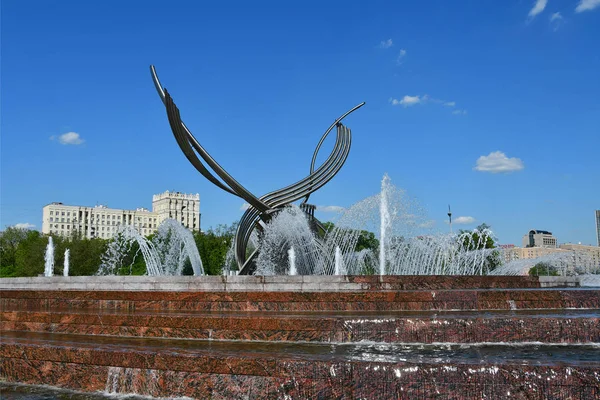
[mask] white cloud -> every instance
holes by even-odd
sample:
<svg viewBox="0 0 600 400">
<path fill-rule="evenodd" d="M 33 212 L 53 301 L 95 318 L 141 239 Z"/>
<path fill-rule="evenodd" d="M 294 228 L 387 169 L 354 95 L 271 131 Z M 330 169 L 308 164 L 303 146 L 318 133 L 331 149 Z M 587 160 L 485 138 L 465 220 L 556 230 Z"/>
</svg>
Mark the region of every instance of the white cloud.
<svg viewBox="0 0 600 400">
<path fill-rule="evenodd" d="M 401 49 L 398 56 L 396 60 L 397 65 L 401 65 L 403 63 L 403 59 L 406 55 L 407 53 L 405 49 Z"/>
<path fill-rule="evenodd" d="M 30 223 L 18 223 L 14 225 L 15 228 L 20 229 L 30 229 L 35 228 L 35 225 L 34 225 Z"/>
<path fill-rule="evenodd" d="M 422 97 L 418 96 L 412 96 L 406 95 L 400 100 L 395 99 L 390 97 L 389 102 L 393 105 L 401 105 L 405 107 L 411 106 L 417 104 L 424 102 L 427 98 L 427 96 L 426 95 Z"/>
<path fill-rule="evenodd" d="M 528 15 L 529 15 L 529 17 L 533 18 L 542 12 L 545 8 L 547 4 L 547 0 L 536 0 L 536 1 L 533 7 L 530 11 Z"/>
<path fill-rule="evenodd" d="M 550 21 L 561 20 L 563 19 L 563 16 L 559 13 L 561 12 L 555 12 L 557 13 L 553 13 L 550 18 Z"/>
<path fill-rule="evenodd" d="M 522 170 L 524 167 L 523 161 L 518 158 L 508 158 L 502 151 L 495 151 L 486 156 L 480 156 L 477 161 L 474 169 L 478 171 L 494 173 L 511 172 Z"/>
<path fill-rule="evenodd" d="M 449 102 L 445 102 L 444 105 L 444 106 L 453 107 L 456 105 L 456 102 L 452 101 L 447 101 Z"/>
<path fill-rule="evenodd" d="M 84 143 L 84 141 L 77 132 L 69 132 L 58 136 L 58 140 L 61 144 L 66 145 L 78 145 Z M 55 137 L 54 135 L 50 137 L 50 140 L 56 140 L 56 135 Z"/>
<path fill-rule="evenodd" d="M 550 19 L 550 24 L 553 30 L 553 31 L 557 31 L 564 22 L 564 19 L 560 12 L 556 12 L 551 15 L 549 19 Z"/>
<path fill-rule="evenodd" d="M 393 46 L 393 42 L 392 39 L 388 39 L 388 40 L 381 41 L 379 45 L 377 46 L 380 48 L 385 49 L 389 48 Z"/>
<path fill-rule="evenodd" d="M 240 208 L 241 211 L 244 211 L 250 208 L 250 204 L 248 203 L 243 203 Z"/>
<path fill-rule="evenodd" d="M 472 224 L 476 222 L 476 220 L 474 217 L 470 216 L 460 216 L 452 220 L 452 222 L 455 224 Z"/>
<path fill-rule="evenodd" d="M 467 110 L 455 110 L 451 113 L 454 115 L 465 115 L 467 114 Z"/>
<path fill-rule="evenodd" d="M 418 227 L 421 228 L 433 228 L 435 225 L 435 220 L 429 220 L 422 223 L 418 224 Z"/>
<path fill-rule="evenodd" d="M 323 212 L 330 212 L 337 213 L 342 212 L 346 209 L 344 207 L 332 205 L 330 206 L 317 206 L 317 210 Z"/>
<path fill-rule="evenodd" d="M 575 10 L 578 13 L 586 11 L 590 11 L 600 6 L 600 0 L 580 0 Z"/>
</svg>

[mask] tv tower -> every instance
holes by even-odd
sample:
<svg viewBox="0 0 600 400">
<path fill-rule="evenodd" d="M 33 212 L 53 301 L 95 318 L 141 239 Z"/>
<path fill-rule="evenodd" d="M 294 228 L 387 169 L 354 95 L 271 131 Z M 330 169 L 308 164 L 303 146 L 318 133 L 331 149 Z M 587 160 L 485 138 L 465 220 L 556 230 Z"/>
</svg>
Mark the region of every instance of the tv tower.
<svg viewBox="0 0 600 400">
<path fill-rule="evenodd" d="M 451 234 L 452 232 L 452 215 L 450 207 L 450 205 L 448 205 L 448 212 L 447 214 L 449 218 L 450 232 Z"/>
</svg>

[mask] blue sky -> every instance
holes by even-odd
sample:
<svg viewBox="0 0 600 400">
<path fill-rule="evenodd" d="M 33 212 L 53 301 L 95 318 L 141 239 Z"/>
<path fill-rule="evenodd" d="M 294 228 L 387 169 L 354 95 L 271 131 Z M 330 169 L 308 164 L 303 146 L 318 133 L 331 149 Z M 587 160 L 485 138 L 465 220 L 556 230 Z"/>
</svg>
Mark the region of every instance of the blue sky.
<svg viewBox="0 0 600 400">
<path fill-rule="evenodd" d="M 40 230 L 43 205 L 55 201 L 78 205 L 104 204 L 116 208 L 151 207 L 151 194 L 172 190 L 201 194 L 202 229 L 239 219 L 243 202 L 213 186 L 196 172 L 179 150 L 151 81 L 147 66 L 155 64 L 163 83 L 175 99 L 188 126 L 206 149 L 237 179 L 258 196 L 304 177 L 309 169 L 312 152 L 325 128 L 341 113 L 364 100 L 368 104 L 344 121 L 353 131 L 353 146 L 342 172 L 310 199 L 317 205 L 346 207 L 377 192 L 384 173 L 423 205 L 439 230 L 444 230 L 448 203 L 452 205 L 454 218 L 467 222 L 457 227 L 471 229 L 481 222 L 490 224 L 502 243 L 518 243 L 529 228 L 551 230 L 560 242 L 595 243 L 594 209 L 600 209 L 600 0 L 369 2 L 343 1 L 320 2 L 70 1 L 4 0 L 1 11 L 1 226 L 30 223 Z M 326 221 L 333 215 L 320 211 L 319 217 Z"/>
</svg>

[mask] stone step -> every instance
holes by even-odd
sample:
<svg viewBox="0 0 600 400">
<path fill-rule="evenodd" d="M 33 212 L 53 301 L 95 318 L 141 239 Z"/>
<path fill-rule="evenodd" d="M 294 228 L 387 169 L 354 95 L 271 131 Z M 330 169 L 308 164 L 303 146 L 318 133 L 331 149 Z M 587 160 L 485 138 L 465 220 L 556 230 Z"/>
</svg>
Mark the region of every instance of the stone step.
<svg viewBox="0 0 600 400">
<path fill-rule="evenodd" d="M 578 277 L 493 276 L 406 276 L 374 275 L 370 276 L 308 275 L 284 276 L 276 276 L 118 276 L 46 277 L 0 278 L 0 289 L 25 290 L 46 290 L 50 288 L 65 290 L 133 290 L 138 291 L 157 290 L 180 291 L 297 291 L 345 291 L 368 290 L 434 290 L 458 288 L 471 289 L 502 288 L 576 287 L 582 285 Z"/>
<path fill-rule="evenodd" d="M 293 399 L 328 398 L 430 398 L 442 393 L 447 398 L 572 398 L 591 399 L 600 397 L 600 348 L 596 345 L 482 345 L 408 346 L 373 344 L 351 344 L 329 345 L 322 344 L 223 342 L 191 340 L 123 338 L 15 332 L 4 332 L 0 346 L 1 377 L 6 381 L 41 384 L 87 391 L 100 391 L 169 397 L 182 396 L 197 398 L 289 398 Z"/>
<path fill-rule="evenodd" d="M 0 290 L 0 308 L 5 309 L 23 308 L 34 309 L 120 309 L 132 311 L 146 310 L 163 311 L 167 310 L 188 311 L 344 311 L 461 310 L 510 310 L 533 309 L 600 309 L 600 289 L 572 288 L 574 289 L 475 289 L 380 291 L 371 290 L 361 291 L 323 292 L 244 291 L 221 292 L 199 291 L 116 291 L 50 290 L 39 291 L 23 290 Z"/>
<path fill-rule="evenodd" d="M 516 342 L 573 343 L 600 342 L 600 309 L 582 310 L 532 310 L 476 312 L 470 311 L 422 312 L 316 312 L 294 313 L 262 312 L 162 312 L 111 310 L 51 310 L 3 309 L 0 313 L 0 331 L 9 331 L 67 333 L 73 334 L 221 340 L 266 341 L 331 342 L 337 343 L 365 341 L 391 343 L 447 343 Z"/>
</svg>

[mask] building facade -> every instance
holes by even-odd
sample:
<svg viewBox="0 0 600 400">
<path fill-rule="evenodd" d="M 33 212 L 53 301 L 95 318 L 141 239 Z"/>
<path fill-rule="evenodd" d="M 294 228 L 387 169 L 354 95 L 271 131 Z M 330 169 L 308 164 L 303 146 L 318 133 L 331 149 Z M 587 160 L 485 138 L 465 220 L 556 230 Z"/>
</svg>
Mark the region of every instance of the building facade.
<svg viewBox="0 0 600 400">
<path fill-rule="evenodd" d="M 188 194 L 167 191 L 153 196 L 152 211 L 144 208 L 138 208 L 134 210 L 114 209 L 101 205 L 91 207 L 66 205 L 59 202 L 51 203 L 43 207 L 42 234 L 55 234 L 66 236 L 78 235 L 82 237 L 111 239 L 121 225 L 127 225 L 132 227 L 139 233 L 144 236 L 150 235 L 156 231 L 161 222 L 168 218 L 174 219 L 182 223 L 187 228 L 193 231 L 200 231 L 199 194 Z"/>
<path fill-rule="evenodd" d="M 527 248 L 538 247 L 553 248 L 557 248 L 557 241 L 550 231 L 536 230 L 530 230 L 527 234 L 523 236 L 522 243 L 522 247 Z"/>
</svg>

